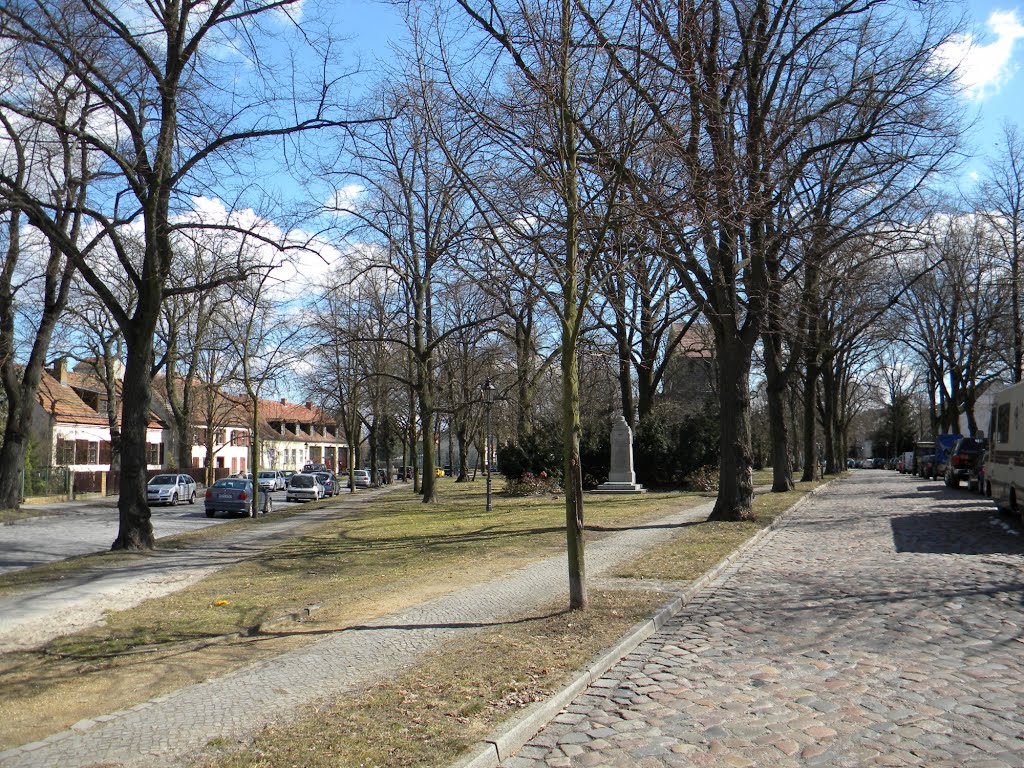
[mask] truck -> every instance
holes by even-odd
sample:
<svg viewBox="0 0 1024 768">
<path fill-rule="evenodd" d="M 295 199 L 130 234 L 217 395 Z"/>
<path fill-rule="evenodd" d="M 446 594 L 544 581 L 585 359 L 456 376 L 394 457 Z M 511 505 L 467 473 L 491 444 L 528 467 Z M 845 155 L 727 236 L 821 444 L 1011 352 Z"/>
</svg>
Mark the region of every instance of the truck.
<svg viewBox="0 0 1024 768">
<path fill-rule="evenodd" d="M 986 495 L 990 495 L 1001 510 L 1023 517 L 1021 501 L 1024 490 L 1024 423 L 1024 381 L 1006 388 L 994 396 L 989 428 L 989 448 L 986 462 L 984 479 Z"/>
<path fill-rule="evenodd" d="M 949 460 L 946 465 L 944 481 L 947 486 L 953 488 L 958 488 L 961 481 L 968 482 L 970 491 L 970 480 L 972 472 L 976 470 L 978 464 L 981 460 L 987 445 L 986 441 L 981 438 L 963 437 L 956 442 L 951 451 Z"/>
</svg>

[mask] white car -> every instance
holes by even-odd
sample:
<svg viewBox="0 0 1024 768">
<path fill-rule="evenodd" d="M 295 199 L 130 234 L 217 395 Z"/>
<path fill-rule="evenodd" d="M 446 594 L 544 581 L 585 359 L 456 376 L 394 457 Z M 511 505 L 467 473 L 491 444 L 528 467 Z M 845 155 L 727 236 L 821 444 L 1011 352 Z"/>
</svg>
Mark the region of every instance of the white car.
<svg viewBox="0 0 1024 768">
<path fill-rule="evenodd" d="M 162 504 L 175 505 L 181 502 L 194 503 L 197 493 L 197 487 L 195 481 L 190 476 L 182 474 L 161 474 L 150 479 L 147 485 L 147 503 L 152 504 Z"/>
<path fill-rule="evenodd" d="M 324 494 L 324 488 L 314 474 L 299 473 L 292 476 L 289 480 L 286 489 L 286 501 L 296 501 L 301 500 L 314 501 L 323 498 Z"/>
</svg>

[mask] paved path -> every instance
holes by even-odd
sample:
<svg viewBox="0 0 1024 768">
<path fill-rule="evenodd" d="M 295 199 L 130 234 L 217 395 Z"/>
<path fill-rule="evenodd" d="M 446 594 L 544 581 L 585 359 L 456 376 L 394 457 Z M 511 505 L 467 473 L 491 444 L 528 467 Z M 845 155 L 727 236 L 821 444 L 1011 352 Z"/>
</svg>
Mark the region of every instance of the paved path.
<svg viewBox="0 0 1024 768">
<path fill-rule="evenodd" d="M 504 768 L 715 766 L 774 768 L 792 766 L 926 766 L 930 768 L 1004 768 L 1024 765 L 1024 536 L 997 517 L 990 502 L 944 488 L 941 483 L 866 470 L 814 497 L 685 607 L 679 615 L 607 673 L 511 759 Z"/>
<path fill-rule="evenodd" d="M 567 601 L 565 556 L 560 554 L 490 582 L 468 588 L 361 626 L 332 634 L 308 646 L 202 684 L 190 686 L 127 710 L 84 722 L 40 742 L 0 753 L 1 768 L 72 768 L 94 764 L 155 767 L 180 764 L 187 753 L 201 748 L 212 739 L 233 739 L 280 720 L 301 705 L 361 688 L 412 664 L 420 654 L 439 645 L 444 639 L 507 619 L 530 614 L 553 602 Z M 705 519 L 713 505 L 709 503 L 650 524 L 590 542 L 587 549 L 587 572 L 594 577 L 642 554 L 646 549 L 674 535 L 677 525 Z"/>
</svg>

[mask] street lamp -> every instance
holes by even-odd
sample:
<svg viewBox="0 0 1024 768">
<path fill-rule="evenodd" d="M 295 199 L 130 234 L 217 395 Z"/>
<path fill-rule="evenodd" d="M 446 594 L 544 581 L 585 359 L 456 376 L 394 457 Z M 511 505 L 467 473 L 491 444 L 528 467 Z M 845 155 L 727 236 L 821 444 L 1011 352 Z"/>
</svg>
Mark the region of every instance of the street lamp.
<svg viewBox="0 0 1024 768">
<path fill-rule="evenodd" d="M 493 402 L 496 388 L 488 376 L 481 387 L 481 389 L 485 405 L 486 415 L 484 457 L 486 473 L 486 511 L 490 512 L 492 508 L 491 499 L 491 483 L 490 448 L 490 431 L 491 409 Z"/>
</svg>

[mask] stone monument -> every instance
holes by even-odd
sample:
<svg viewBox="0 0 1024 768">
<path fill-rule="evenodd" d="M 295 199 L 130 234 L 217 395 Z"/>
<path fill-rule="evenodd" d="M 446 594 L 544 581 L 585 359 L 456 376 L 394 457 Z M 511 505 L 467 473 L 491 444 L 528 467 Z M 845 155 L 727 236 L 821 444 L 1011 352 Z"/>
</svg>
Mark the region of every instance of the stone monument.
<svg viewBox="0 0 1024 768">
<path fill-rule="evenodd" d="M 614 422 L 611 431 L 611 451 L 609 475 L 608 481 L 597 487 L 595 493 L 616 494 L 638 494 L 647 492 L 641 485 L 636 483 L 633 467 L 632 433 L 624 417 L 620 415 Z"/>
</svg>

